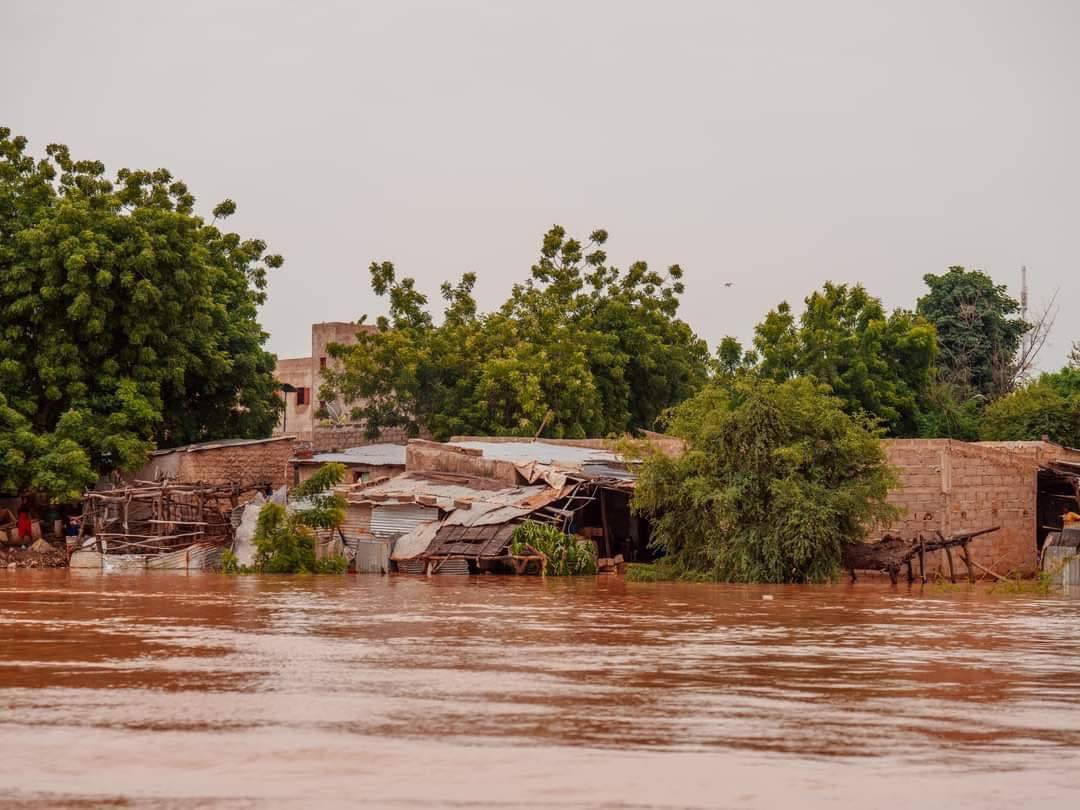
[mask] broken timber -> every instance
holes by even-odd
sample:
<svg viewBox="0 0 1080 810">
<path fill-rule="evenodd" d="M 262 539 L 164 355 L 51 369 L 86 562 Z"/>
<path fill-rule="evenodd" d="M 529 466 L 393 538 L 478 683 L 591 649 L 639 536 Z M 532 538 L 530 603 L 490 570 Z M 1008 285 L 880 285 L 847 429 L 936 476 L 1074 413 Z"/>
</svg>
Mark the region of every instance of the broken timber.
<svg viewBox="0 0 1080 810">
<path fill-rule="evenodd" d="M 896 536 L 887 535 L 875 543 L 856 543 L 845 548 L 842 559 L 842 567 L 850 571 L 852 582 L 856 581 L 856 570 L 874 570 L 888 573 L 893 584 L 897 584 L 899 571 L 906 566 L 909 582 L 914 582 L 913 560 L 917 557 L 919 561 L 919 577 L 922 583 L 926 583 L 926 553 L 944 549 L 949 565 L 950 581 L 955 582 L 956 578 L 951 549 L 958 546 L 967 571 L 969 583 L 975 581 L 975 568 L 983 568 L 972 561 L 969 545 L 976 537 L 996 531 L 1000 526 L 959 533 L 946 537 L 939 531 L 934 539 L 927 540 L 920 533 L 915 541 L 908 541 Z"/>
</svg>

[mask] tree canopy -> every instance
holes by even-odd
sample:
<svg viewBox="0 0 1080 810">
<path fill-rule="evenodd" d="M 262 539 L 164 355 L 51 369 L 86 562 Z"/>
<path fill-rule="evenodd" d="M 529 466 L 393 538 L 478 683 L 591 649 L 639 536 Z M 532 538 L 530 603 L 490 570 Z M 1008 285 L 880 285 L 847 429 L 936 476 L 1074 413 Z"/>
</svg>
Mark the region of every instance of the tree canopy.
<svg viewBox="0 0 1080 810">
<path fill-rule="evenodd" d="M 683 289 L 682 270 L 675 264 L 661 274 L 639 260 L 623 271 L 607 263 L 606 231 L 595 230 L 584 244 L 555 225 L 543 238 L 539 257 L 526 280 L 514 286 L 507 301 L 496 311 L 480 314 L 472 294 L 477 277 L 467 272 L 457 284 L 443 283 L 443 322 L 436 324 L 412 278 L 399 278 L 392 262 L 371 264 L 372 291 L 388 300 L 389 315 L 377 319 L 374 332 L 360 332 L 356 345 L 331 347 L 341 367 L 329 370 L 323 398 L 360 402 L 353 414 L 373 437 L 386 427 L 402 427 L 415 436 L 424 429 L 441 440 L 455 434 L 538 435 L 549 437 L 584 437 L 651 428 L 662 410 L 689 397 L 707 381 L 708 348 L 676 314 Z"/>
<path fill-rule="evenodd" d="M 779 382 L 807 375 L 829 386 L 850 414 L 864 413 L 873 417 L 893 436 L 915 436 L 920 402 L 930 386 L 936 351 L 934 328 L 928 323 L 902 308 L 887 315 L 879 299 L 873 297 L 861 286 L 828 283 L 805 299 L 805 310 L 798 321 L 787 302 L 783 302 L 756 327 L 754 344 L 760 359 L 756 371 L 766 378 Z M 736 357 L 733 347 L 728 346 L 727 365 Z"/>
<path fill-rule="evenodd" d="M 658 565 L 669 575 L 746 582 L 805 582 L 830 580 L 838 570 L 844 544 L 861 540 L 874 523 L 890 519 L 896 513 L 884 500 L 894 479 L 874 426 L 867 417 L 845 414 L 842 401 L 805 376 L 780 383 L 746 374 L 723 385 L 711 385 L 670 413 L 668 431 L 688 442 L 683 456 L 650 455 L 643 465 L 633 499 L 634 509 L 651 519 L 653 543 L 664 556 Z"/>
<path fill-rule="evenodd" d="M 211 223 L 195 214 L 195 197 L 167 171 L 120 170 L 111 179 L 99 161 L 74 159 L 65 145 L 50 145 L 40 160 L 27 153 L 27 141 L 0 127 L 0 391 L 9 422 L 17 423 L 19 451 L 5 463 L 6 488 L 34 488 L 54 497 L 68 497 L 102 472 L 139 466 L 154 443 L 173 445 L 222 437 L 254 437 L 269 434 L 281 408 L 274 379 L 275 358 L 262 348 L 267 336 L 257 321 L 257 306 L 263 302 L 267 269 L 281 265 L 280 256 L 266 254 L 266 243 L 220 230 L 215 223 L 236 211 L 229 199 L 215 207 Z"/>
<path fill-rule="evenodd" d="M 1080 447 L 1080 369 L 1066 367 L 1059 372 L 1043 374 L 1035 381 L 993 402 L 985 409 L 981 424 L 981 437 L 988 440 L 1037 440 L 1045 436 L 1051 441 L 1071 447 Z"/>
<path fill-rule="evenodd" d="M 928 274 L 923 277 L 930 291 L 918 299 L 916 312 L 935 326 L 940 355 L 939 360 L 945 381 L 989 400 L 1010 392 L 1015 377 L 1014 364 L 1023 337 L 1030 325 L 1019 317 L 1020 304 L 1008 294 L 1005 285 L 996 285 L 990 277 L 981 271 L 952 266 L 943 275 Z"/>
</svg>

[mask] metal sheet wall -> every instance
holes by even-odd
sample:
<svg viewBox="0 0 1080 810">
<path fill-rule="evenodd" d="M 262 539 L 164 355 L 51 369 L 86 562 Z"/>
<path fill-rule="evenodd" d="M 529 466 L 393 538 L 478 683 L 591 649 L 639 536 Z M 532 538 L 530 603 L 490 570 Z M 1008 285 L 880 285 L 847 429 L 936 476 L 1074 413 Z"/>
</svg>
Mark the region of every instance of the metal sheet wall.
<svg viewBox="0 0 1080 810">
<path fill-rule="evenodd" d="M 371 533 L 371 506 L 367 504 L 349 504 L 345 511 L 345 518 L 341 528 L 346 538 L 353 538 Z"/>
<path fill-rule="evenodd" d="M 388 538 L 396 538 L 410 531 L 420 523 L 431 521 L 438 519 L 438 509 L 414 504 L 393 504 L 389 505 L 376 505 L 372 511 L 370 526 L 371 533 L 377 537 Z"/>
</svg>

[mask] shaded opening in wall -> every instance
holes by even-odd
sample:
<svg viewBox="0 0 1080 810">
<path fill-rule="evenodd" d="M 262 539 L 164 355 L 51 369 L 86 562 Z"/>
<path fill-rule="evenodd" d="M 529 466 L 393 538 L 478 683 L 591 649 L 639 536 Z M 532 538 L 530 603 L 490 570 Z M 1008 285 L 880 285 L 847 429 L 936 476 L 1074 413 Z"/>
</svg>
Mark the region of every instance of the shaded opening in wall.
<svg viewBox="0 0 1080 810">
<path fill-rule="evenodd" d="M 1036 506 L 1037 512 L 1037 549 L 1041 552 L 1048 534 L 1062 530 L 1064 514 L 1070 511 L 1080 513 L 1080 497 L 1078 487 L 1080 477 L 1048 468 L 1040 468 L 1038 475 L 1038 486 Z"/>
</svg>

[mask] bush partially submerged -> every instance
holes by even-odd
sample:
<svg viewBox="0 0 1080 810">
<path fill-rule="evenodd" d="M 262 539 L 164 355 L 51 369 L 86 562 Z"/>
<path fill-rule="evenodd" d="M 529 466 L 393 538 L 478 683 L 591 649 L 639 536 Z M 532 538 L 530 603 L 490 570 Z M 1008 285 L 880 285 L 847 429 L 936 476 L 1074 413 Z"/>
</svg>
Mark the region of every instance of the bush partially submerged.
<svg viewBox="0 0 1080 810">
<path fill-rule="evenodd" d="M 885 498 L 895 480 L 873 425 L 866 419 L 845 415 L 841 403 L 807 377 L 779 383 L 748 377 L 709 387 L 671 412 L 668 430 L 687 441 L 688 451 L 678 459 L 657 455 L 646 459 L 637 484 L 633 507 L 652 521 L 654 547 L 665 555 L 659 566 L 641 578 L 667 572 L 675 576 L 743 582 L 814 582 L 830 580 L 838 572 L 843 545 L 861 540 L 874 524 L 889 520 L 896 514 Z"/>
<path fill-rule="evenodd" d="M 344 573 L 347 568 L 347 560 L 339 554 L 317 561 L 315 552 L 317 540 L 316 529 L 336 531 L 343 522 L 346 504 L 343 498 L 330 490 L 343 479 L 345 468 L 340 464 L 328 464 L 320 468 L 309 480 L 293 489 L 293 497 L 304 502 L 304 506 L 290 513 L 282 505 L 270 502 L 264 505 L 259 513 L 254 537 L 255 553 L 253 570 L 262 573 L 288 574 L 303 573 Z M 241 570 L 231 552 L 223 558 L 223 570 L 227 573 L 237 573 Z"/>
<path fill-rule="evenodd" d="M 590 540 L 573 535 L 567 535 L 550 525 L 526 521 L 515 528 L 511 541 L 511 550 L 515 555 L 528 554 L 528 546 L 544 554 L 547 559 L 545 574 L 551 576 L 594 575 L 597 570 L 597 552 L 595 544 Z"/>
</svg>

